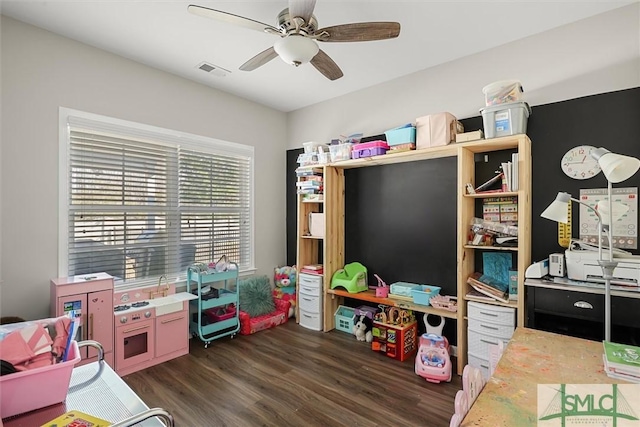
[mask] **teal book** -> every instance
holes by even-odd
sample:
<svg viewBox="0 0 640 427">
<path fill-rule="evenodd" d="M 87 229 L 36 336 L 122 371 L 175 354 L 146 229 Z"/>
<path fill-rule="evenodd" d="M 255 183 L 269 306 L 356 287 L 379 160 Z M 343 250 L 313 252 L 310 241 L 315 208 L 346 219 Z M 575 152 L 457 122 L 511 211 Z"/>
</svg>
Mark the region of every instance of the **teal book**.
<svg viewBox="0 0 640 427">
<path fill-rule="evenodd" d="M 517 270 L 509 270 L 509 300 L 516 301 L 518 298 L 518 274 Z"/>
<path fill-rule="evenodd" d="M 500 289 L 508 290 L 509 286 L 509 271 L 512 270 L 512 266 L 513 262 L 511 253 L 507 252 L 485 252 L 482 254 L 483 262 L 483 275 L 492 279 L 490 285 L 498 282 Z M 487 283 L 487 278 L 483 282 Z"/>
</svg>

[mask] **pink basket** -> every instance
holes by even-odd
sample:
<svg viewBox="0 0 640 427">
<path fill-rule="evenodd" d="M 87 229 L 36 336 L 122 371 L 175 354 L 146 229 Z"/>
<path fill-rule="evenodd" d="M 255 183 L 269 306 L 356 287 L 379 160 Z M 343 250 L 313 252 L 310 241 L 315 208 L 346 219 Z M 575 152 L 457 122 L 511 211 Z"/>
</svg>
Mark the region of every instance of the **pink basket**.
<svg viewBox="0 0 640 427">
<path fill-rule="evenodd" d="M 67 395 L 73 368 L 81 359 L 79 349 L 76 341 L 72 341 L 69 350 L 69 360 L 48 366 L 6 375 L 0 377 L 0 417 L 4 418 L 38 409 L 65 401 Z"/>
</svg>

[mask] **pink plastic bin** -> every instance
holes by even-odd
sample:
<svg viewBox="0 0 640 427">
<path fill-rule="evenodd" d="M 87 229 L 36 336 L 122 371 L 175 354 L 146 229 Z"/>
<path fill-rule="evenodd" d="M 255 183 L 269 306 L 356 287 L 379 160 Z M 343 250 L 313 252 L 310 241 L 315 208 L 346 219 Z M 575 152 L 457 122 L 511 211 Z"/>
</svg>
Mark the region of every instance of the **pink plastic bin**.
<svg viewBox="0 0 640 427">
<path fill-rule="evenodd" d="M 38 409 L 65 401 L 67 395 L 73 368 L 81 359 L 79 349 L 76 341 L 72 341 L 69 350 L 69 360 L 45 367 L 5 375 L 0 377 L 0 417 L 4 418 Z"/>
<path fill-rule="evenodd" d="M 371 141 L 371 142 L 356 144 L 352 147 L 352 158 L 356 159 L 359 158 L 368 157 L 385 154 L 389 150 L 389 146 L 386 142 L 382 141 Z"/>
</svg>

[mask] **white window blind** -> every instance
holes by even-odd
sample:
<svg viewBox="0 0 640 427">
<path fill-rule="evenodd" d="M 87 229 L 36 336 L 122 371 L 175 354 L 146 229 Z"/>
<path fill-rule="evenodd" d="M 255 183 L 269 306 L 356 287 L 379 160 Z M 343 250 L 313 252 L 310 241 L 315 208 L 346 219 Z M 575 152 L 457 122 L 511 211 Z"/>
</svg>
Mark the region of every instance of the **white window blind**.
<svg viewBox="0 0 640 427">
<path fill-rule="evenodd" d="M 183 277 L 188 265 L 194 262 L 212 262 L 225 255 L 242 270 L 253 269 L 252 207 L 253 151 L 251 147 L 186 135 L 140 125 L 97 121 L 70 116 L 66 121 L 66 145 L 67 172 L 65 182 L 67 213 L 66 235 L 60 237 L 66 241 L 66 275 L 81 275 L 104 271 L 120 279 L 119 284 L 134 284 L 157 279 L 162 274 L 172 277 Z"/>
</svg>

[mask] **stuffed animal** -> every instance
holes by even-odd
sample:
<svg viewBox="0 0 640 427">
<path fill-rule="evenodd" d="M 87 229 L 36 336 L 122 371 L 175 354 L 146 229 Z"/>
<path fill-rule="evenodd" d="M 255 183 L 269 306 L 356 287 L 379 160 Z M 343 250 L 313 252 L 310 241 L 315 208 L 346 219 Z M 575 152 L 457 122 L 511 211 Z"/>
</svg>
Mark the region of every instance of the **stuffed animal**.
<svg viewBox="0 0 640 427">
<path fill-rule="evenodd" d="M 274 270 L 274 283 L 275 287 L 291 287 L 295 286 L 296 282 L 296 266 L 284 266 L 282 267 L 276 267 Z"/>
<path fill-rule="evenodd" d="M 358 341 L 365 341 L 369 343 L 372 342 L 373 337 L 372 330 L 373 325 L 372 321 L 368 316 L 364 315 L 360 315 L 354 317 L 353 333 L 356 337 Z"/>
</svg>

